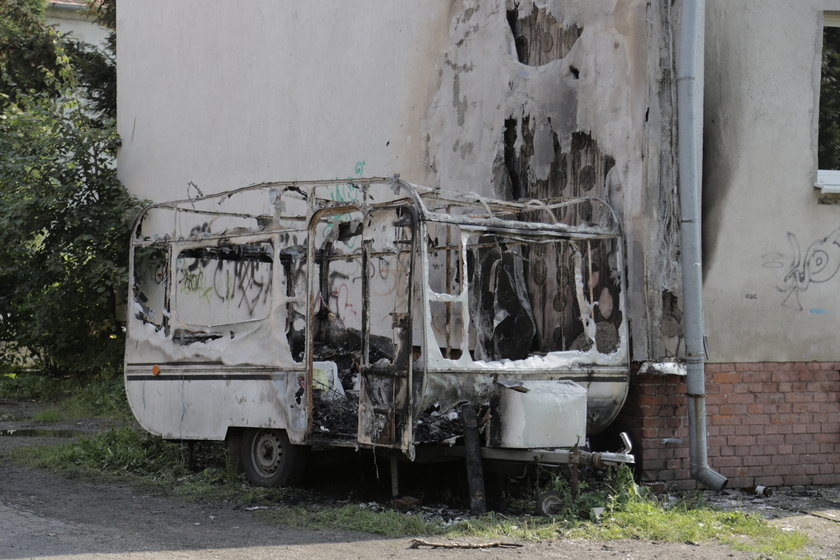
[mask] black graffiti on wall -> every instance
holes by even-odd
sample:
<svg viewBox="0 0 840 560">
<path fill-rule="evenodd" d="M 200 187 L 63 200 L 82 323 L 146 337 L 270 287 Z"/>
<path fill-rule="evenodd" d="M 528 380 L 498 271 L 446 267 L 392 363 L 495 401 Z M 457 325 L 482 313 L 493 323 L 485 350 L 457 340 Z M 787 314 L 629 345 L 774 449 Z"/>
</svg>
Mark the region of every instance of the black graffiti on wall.
<svg viewBox="0 0 840 560">
<path fill-rule="evenodd" d="M 811 284 L 828 282 L 834 278 L 840 270 L 840 226 L 825 237 L 815 240 L 803 252 L 799 241 L 795 234 L 788 232 L 787 236 L 791 251 L 790 254 L 775 252 L 763 255 L 765 268 L 784 269 L 784 275 L 778 287 L 779 291 L 785 294 L 781 305 L 802 312 L 803 307 L 800 301 L 800 294 L 808 290 Z"/>
<path fill-rule="evenodd" d="M 237 246 L 204 248 L 181 252 L 176 263 L 178 288 L 181 293 L 196 296 L 209 302 L 212 299 L 229 304 L 251 316 L 269 302 L 272 270 L 270 250 L 259 245 L 251 246 Z"/>
</svg>

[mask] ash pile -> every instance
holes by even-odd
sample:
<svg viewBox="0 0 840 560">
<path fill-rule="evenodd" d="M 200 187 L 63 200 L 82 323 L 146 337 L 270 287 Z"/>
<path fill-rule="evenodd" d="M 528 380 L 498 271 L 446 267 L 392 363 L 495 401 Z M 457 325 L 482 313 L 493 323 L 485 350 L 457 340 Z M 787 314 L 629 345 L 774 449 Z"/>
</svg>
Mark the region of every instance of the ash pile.
<svg viewBox="0 0 840 560">
<path fill-rule="evenodd" d="M 320 434 L 337 437 L 348 437 L 355 438 L 357 433 L 359 397 L 357 392 L 347 391 L 342 395 L 337 395 L 335 391 L 328 391 L 316 390 L 313 395 L 313 434 Z"/>
<path fill-rule="evenodd" d="M 442 411 L 440 403 L 436 402 L 421 413 L 415 421 L 414 437 L 416 443 L 446 443 L 452 446 L 457 439 L 463 435 L 464 429 L 463 420 L 460 414 L 460 403 Z"/>
<path fill-rule="evenodd" d="M 313 435 L 321 435 L 325 437 L 355 438 L 357 433 L 359 397 L 358 392 L 359 377 L 352 353 L 346 353 L 334 361 L 314 362 L 313 367 Z"/>
</svg>

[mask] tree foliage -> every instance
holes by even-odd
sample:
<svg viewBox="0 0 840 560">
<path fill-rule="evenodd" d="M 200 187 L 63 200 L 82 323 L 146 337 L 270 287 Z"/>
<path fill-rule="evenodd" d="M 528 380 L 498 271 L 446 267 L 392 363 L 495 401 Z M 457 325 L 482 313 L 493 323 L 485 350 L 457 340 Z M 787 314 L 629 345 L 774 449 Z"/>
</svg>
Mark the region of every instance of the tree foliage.
<svg viewBox="0 0 840 560">
<path fill-rule="evenodd" d="M 0 95 L 0 110 L 18 95 L 36 92 L 58 95 L 60 89 L 49 77 L 58 71 L 57 50 L 60 46 L 58 34 L 44 23 L 46 0 L 6 0 L 0 3 Z"/>
<path fill-rule="evenodd" d="M 119 143 L 111 111 L 91 95 L 84 72 L 75 66 L 59 36 L 51 34 L 53 59 L 30 70 L 38 77 L 27 81 L 32 87 L 0 93 L 0 223 L 0 342 L 7 355 L 24 346 L 51 373 L 88 372 L 120 361 L 123 342 L 122 329 L 115 315 L 127 289 L 127 246 L 129 227 L 137 206 L 117 178 L 114 160 Z M 15 0 L 3 4 L 3 10 L 15 3 L 22 10 L 37 1 Z M 26 81 L 18 78 L 3 85 Z M 4 29 L 12 26 L 4 20 Z"/>
<path fill-rule="evenodd" d="M 85 96 L 93 109 L 100 112 L 104 116 L 112 119 L 116 119 L 116 0 L 88 0 L 88 11 L 95 21 L 100 25 L 111 30 L 107 38 L 104 50 L 69 37 L 62 37 L 64 48 L 76 73 L 77 87 L 83 88 Z"/>
<path fill-rule="evenodd" d="M 75 86 L 83 91 L 90 108 L 112 118 L 116 118 L 116 85 L 115 40 L 116 0 L 89 0 L 89 13 L 98 24 L 111 30 L 103 50 L 75 39 L 72 35 L 61 35 L 44 22 L 46 0 L 4 0 L 0 5 L 0 110 L 21 94 L 39 93 L 57 97 L 63 94 L 62 83 L 50 79 L 63 67 L 59 59 L 66 55 L 75 75 Z"/>
</svg>

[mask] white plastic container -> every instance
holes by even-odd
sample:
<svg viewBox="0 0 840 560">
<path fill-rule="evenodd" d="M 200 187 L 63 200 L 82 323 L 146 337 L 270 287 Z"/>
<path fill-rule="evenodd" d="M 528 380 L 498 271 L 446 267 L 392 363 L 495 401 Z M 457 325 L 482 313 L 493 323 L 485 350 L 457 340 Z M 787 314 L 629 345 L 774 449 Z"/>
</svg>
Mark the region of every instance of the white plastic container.
<svg viewBox="0 0 840 560">
<path fill-rule="evenodd" d="M 516 382 L 517 389 L 502 388 L 499 408 L 500 420 L 500 447 L 509 448 L 550 448 L 569 447 L 584 443 L 586 431 L 587 393 L 586 389 L 573 381 L 560 380 L 552 381 L 541 380 Z"/>
</svg>

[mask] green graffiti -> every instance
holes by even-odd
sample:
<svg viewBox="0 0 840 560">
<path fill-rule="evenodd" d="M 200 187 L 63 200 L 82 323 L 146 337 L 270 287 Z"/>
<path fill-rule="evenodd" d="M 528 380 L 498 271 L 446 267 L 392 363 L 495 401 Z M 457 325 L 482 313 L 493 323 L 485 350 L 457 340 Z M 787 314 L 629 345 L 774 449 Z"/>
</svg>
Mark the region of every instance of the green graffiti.
<svg viewBox="0 0 840 560">
<path fill-rule="evenodd" d="M 345 184 L 337 184 L 333 192 L 329 193 L 330 200 L 337 202 L 349 202 L 353 203 L 358 202 L 361 189 L 349 182 Z M 353 217 L 349 214 L 338 214 L 327 219 L 323 233 L 325 237 L 328 236 L 333 226 L 338 223 L 351 221 Z M 366 163 L 364 160 L 360 160 L 355 163 L 353 176 L 346 177 L 345 180 L 350 181 L 363 175 Z M 347 242 L 341 242 L 349 249 L 355 249 L 357 241 L 353 238 Z"/>
</svg>

